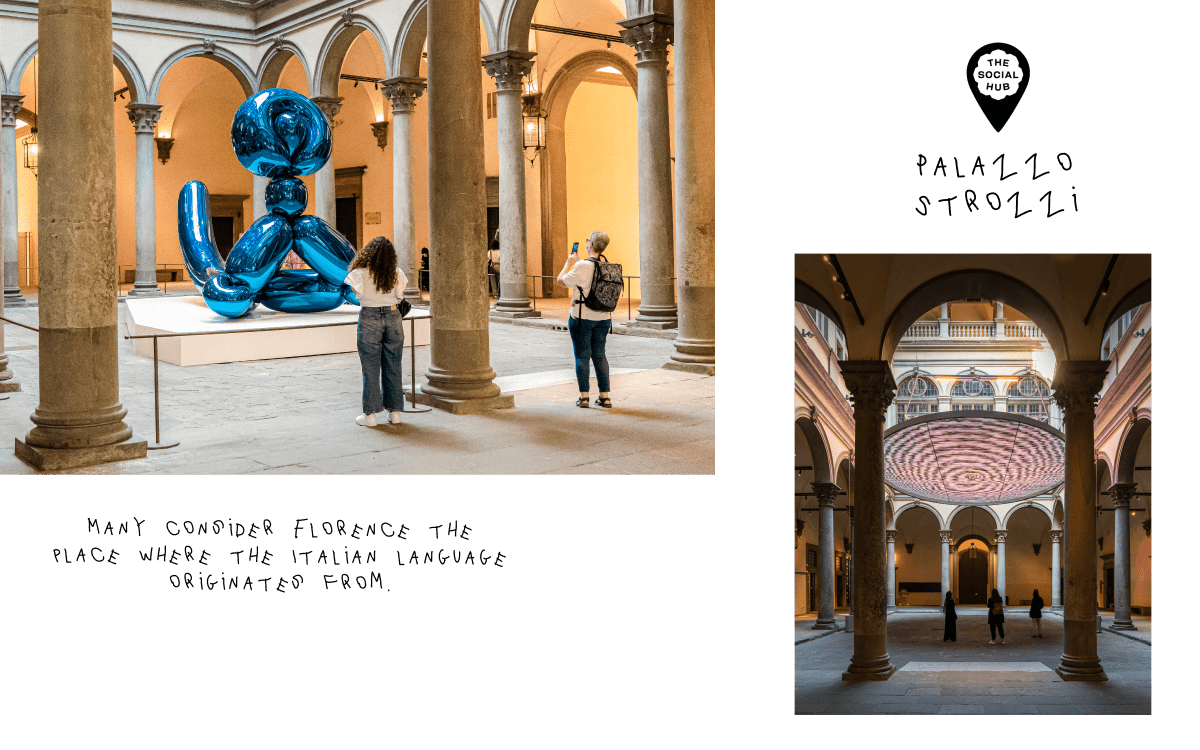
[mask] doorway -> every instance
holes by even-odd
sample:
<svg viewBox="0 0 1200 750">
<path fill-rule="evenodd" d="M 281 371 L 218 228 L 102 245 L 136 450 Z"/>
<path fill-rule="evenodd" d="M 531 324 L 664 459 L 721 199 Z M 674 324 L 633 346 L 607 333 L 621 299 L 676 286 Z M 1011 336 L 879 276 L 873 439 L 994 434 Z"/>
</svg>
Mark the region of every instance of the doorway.
<svg viewBox="0 0 1200 750">
<path fill-rule="evenodd" d="M 1104 609 L 1114 609 L 1114 567 L 1108 567 L 1104 569 Z"/>
<path fill-rule="evenodd" d="M 356 250 L 360 248 L 357 233 L 358 229 L 357 224 L 358 198 L 352 197 L 336 198 L 336 229 Z"/>
<path fill-rule="evenodd" d="M 988 567 L 987 555 L 976 549 L 968 549 L 959 554 L 959 604 L 987 604 Z"/>
</svg>

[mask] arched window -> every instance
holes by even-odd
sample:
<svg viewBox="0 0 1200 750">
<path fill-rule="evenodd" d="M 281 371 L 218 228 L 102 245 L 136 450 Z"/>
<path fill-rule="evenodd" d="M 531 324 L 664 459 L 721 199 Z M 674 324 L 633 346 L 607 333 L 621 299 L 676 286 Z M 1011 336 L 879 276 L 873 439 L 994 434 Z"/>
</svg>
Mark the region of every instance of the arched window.
<svg viewBox="0 0 1200 750">
<path fill-rule="evenodd" d="M 923 414 L 934 413 L 938 411 L 936 386 L 930 379 L 922 377 L 911 377 L 900 384 L 894 401 L 896 405 L 897 422 L 901 422 L 908 418 L 913 418 Z"/>
<path fill-rule="evenodd" d="M 976 378 L 967 380 L 960 380 L 955 383 L 952 389 L 951 396 L 978 398 L 994 398 L 994 391 L 991 383 Z"/>
<path fill-rule="evenodd" d="M 1008 404 L 1007 409 L 1009 413 L 1015 413 L 1045 422 L 1049 421 L 1050 390 L 1040 378 L 1027 376 L 1010 386 L 1007 393 L 1008 397 Z"/>
</svg>

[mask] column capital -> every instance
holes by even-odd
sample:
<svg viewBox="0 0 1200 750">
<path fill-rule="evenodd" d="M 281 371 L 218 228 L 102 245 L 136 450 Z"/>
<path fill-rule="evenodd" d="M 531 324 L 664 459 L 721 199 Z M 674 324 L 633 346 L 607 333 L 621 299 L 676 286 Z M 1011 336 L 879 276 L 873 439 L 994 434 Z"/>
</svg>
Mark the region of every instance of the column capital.
<svg viewBox="0 0 1200 750">
<path fill-rule="evenodd" d="M 1117 483 L 1110 486 L 1108 489 L 1114 508 L 1121 508 L 1128 509 L 1135 494 L 1138 483 Z"/>
<path fill-rule="evenodd" d="M 523 88 L 523 79 L 532 69 L 535 52 L 510 51 L 504 51 L 482 56 L 483 66 L 488 74 L 495 80 L 497 92 L 521 92 Z"/>
<path fill-rule="evenodd" d="M 1104 361 L 1081 360 L 1077 361 L 1067 360 L 1059 363 L 1052 387 L 1054 400 L 1063 409 L 1065 417 L 1081 412 L 1094 415 L 1095 406 L 1094 398 L 1103 386 L 1109 363 Z"/>
<path fill-rule="evenodd" d="M 155 126 L 161 115 L 161 105 L 140 103 L 134 103 L 126 105 L 127 113 L 135 129 L 135 133 L 152 135 L 155 131 Z"/>
<path fill-rule="evenodd" d="M 7 127 L 15 127 L 17 113 L 21 110 L 24 97 L 22 94 L 4 94 L 0 96 L 0 126 Z"/>
<path fill-rule="evenodd" d="M 1064 533 L 1060 530 L 1056 531 L 1051 531 L 1050 534 L 1051 541 L 1056 544 L 1061 543 L 1063 534 Z"/>
<path fill-rule="evenodd" d="M 417 77 L 396 77 L 381 81 L 382 91 L 385 96 L 392 100 L 393 113 L 411 113 L 415 108 L 416 101 L 424 92 L 427 86 L 425 78 Z"/>
<path fill-rule="evenodd" d="M 820 482 L 816 482 L 811 485 L 817 499 L 818 505 L 832 507 L 839 491 L 840 487 L 834 483 Z"/>
<path fill-rule="evenodd" d="M 343 102 L 343 97 L 338 97 L 311 97 L 310 99 L 325 115 L 330 125 L 332 126 L 334 117 L 339 113 Z"/>
<path fill-rule="evenodd" d="M 856 414 L 860 412 L 883 415 L 895 396 L 896 384 L 889 365 L 885 361 L 854 360 L 838 362 L 842 377 L 852 397 Z"/>
<path fill-rule="evenodd" d="M 661 62 L 665 63 L 667 59 L 667 46 L 673 42 L 673 17 L 660 13 L 646 15 L 617 22 L 623 28 L 620 34 L 623 42 L 633 47 L 635 52 L 637 65 Z"/>
<path fill-rule="evenodd" d="M 885 530 L 886 542 L 894 544 L 897 536 L 897 530 Z"/>
<path fill-rule="evenodd" d="M 997 545 L 1004 544 L 1006 540 L 1007 530 L 997 530 L 995 533 L 996 543 Z"/>
<path fill-rule="evenodd" d="M 952 531 L 939 531 L 940 538 L 943 544 L 950 544 L 952 541 Z"/>
</svg>

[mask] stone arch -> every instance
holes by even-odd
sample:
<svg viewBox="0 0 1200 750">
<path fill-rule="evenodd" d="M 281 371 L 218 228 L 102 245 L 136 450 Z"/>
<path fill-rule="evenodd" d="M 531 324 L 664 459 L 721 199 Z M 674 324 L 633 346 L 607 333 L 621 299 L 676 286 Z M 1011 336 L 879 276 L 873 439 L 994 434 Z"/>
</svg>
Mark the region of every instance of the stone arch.
<svg viewBox="0 0 1200 750">
<path fill-rule="evenodd" d="M 1143 437 L 1152 422 L 1148 416 L 1139 416 L 1127 430 L 1122 440 L 1119 448 L 1114 481 L 1118 483 L 1133 483 L 1137 481 L 1134 475 L 1137 454 Z"/>
<path fill-rule="evenodd" d="M 114 64 L 121 72 L 129 88 L 132 102 L 143 103 L 147 102 L 149 95 L 144 79 L 137 65 L 124 49 L 114 43 L 113 48 Z"/>
<path fill-rule="evenodd" d="M 337 97 L 338 93 L 340 72 L 347 53 L 352 43 L 364 32 L 371 33 L 381 51 L 385 66 L 384 77 L 389 79 L 394 73 L 389 69 L 391 57 L 386 39 L 382 31 L 374 21 L 357 13 L 351 13 L 342 17 L 328 33 L 323 43 L 316 62 L 315 80 L 310 80 L 310 90 L 313 96 Z"/>
<path fill-rule="evenodd" d="M 796 429 L 805 440 L 813 461 L 814 482 L 824 482 L 829 483 L 834 481 L 829 448 L 822 431 L 812 419 L 806 416 L 795 419 Z"/>
<path fill-rule="evenodd" d="M 568 244 L 567 233 L 567 164 L 565 140 L 565 123 L 568 106 L 573 93 L 586 76 L 600 67 L 611 66 L 620 71 L 637 97 L 637 74 L 634 66 L 619 56 L 606 50 L 592 50 L 577 55 L 562 65 L 545 88 L 541 105 L 546 114 L 546 149 L 539 164 L 541 185 L 542 259 L 543 274 L 556 265 L 556 248 L 561 256 Z"/>
<path fill-rule="evenodd" d="M 8 88 L 7 77 L 5 72 L 4 67 L 2 62 L 0 62 L 0 93 L 8 93 Z"/>
<path fill-rule="evenodd" d="M 428 0 L 420 0 L 410 6 L 402 18 L 396 36 L 390 60 L 392 70 L 390 76 L 418 77 L 419 73 L 421 58 L 428 30 L 426 10 Z M 483 24 L 489 52 L 498 51 L 496 28 L 491 12 L 483 0 L 479 4 L 481 24 Z M 387 49 L 381 44 L 381 49 Z"/>
<path fill-rule="evenodd" d="M 37 54 L 38 42 L 35 40 L 23 51 L 14 64 L 9 78 L 5 84 L 5 89 L 6 93 L 17 94 L 20 88 L 20 82 L 25 70 Z"/>
<path fill-rule="evenodd" d="M 1001 520 L 993 508 L 987 505 L 965 505 L 957 505 L 951 512 L 946 521 L 946 528 L 952 528 L 954 519 L 959 513 L 975 508 L 982 510 L 988 514 L 993 520 L 994 526 L 997 530 L 1002 529 Z"/>
<path fill-rule="evenodd" d="M 164 61 L 156 72 L 150 86 L 148 101 L 156 104 L 161 86 L 170 68 L 183 59 L 195 56 L 208 56 L 230 71 L 241 86 L 248 99 L 257 89 L 255 74 L 243 60 L 233 53 L 218 46 L 213 47 L 211 52 L 202 45 L 190 45 L 176 51 Z"/>
<path fill-rule="evenodd" d="M 519 51 L 528 51 L 529 26 L 532 21 L 532 17 L 538 4 L 538 0 L 504 0 L 499 13 L 499 19 L 497 29 L 497 38 L 506 50 Z"/>
<path fill-rule="evenodd" d="M 892 531 L 896 531 L 895 523 L 894 500 L 889 496 L 885 501 L 885 530 Z"/>
<path fill-rule="evenodd" d="M 913 502 L 905 503 L 894 515 L 893 524 L 898 523 L 900 517 L 911 510 L 918 509 L 922 509 L 932 514 L 936 520 L 939 531 L 947 531 L 949 528 L 943 525 L 944 521 L 940 513 L 929 504 L 918 500 Z"/>
<path fill-rule="evenodd" d="M 997 528 L 1000 530 L 1007 530 L 1009 527 L 1009 521 L 1015 513 L 1019 510 L 1032 507 L 1041 511 L 1049 520 L 1053 530 L 1054 520 L 1052 512 L 1043 505 L 1037 502 L 1031 500 L 1019 503 L 1012 508 L 1008 510 L 1003 519 L 1003 525 Z"/>
<path fill-rule="evenodd" d="M 296 58 L 303 69 L 306 82 L 310 93 L 313 89 L 312 71 L 300 47 L 291 41 L 280 41 L 267 52 L 260 63 L 257 75 L 257 81 L 259 89 L 273 88 L 277 86 L 284 68 L 292 58 Z"/>
<path fill-rule="evenodd" d="M 1063 523 L 1065 519 L 1065 509 L 1060 495 L 1056 495 L 1054 499 L 1052 514 L 1052 522 L 1051 529 L 1054 531 L 1061 531 L 1063 528 Z"/>
<path fill-rule="evenodd" d="M 818 292 L 798 278 L 795 278 L 795 302 L 807 305 L 819 311 L 834 322 L 842 332 L 846 330 L 835 308 Z"/>
<path fill-rule="evenodd" d="M 1041 329 L 1059 362 L 1070 360 L 1064 328 L 1051 305 L 1037 292 L 1024 282 L 1002 273 L 989 270 L 965 270 L 951 272 L 929 279 L 908 294 L 890 313 L 880 344 L 880 359 L 890 361 L 906 329 L 923 314 L 949 299 L 972 298 L 992 299 L 1014 307 L 1026 315 Z"/>
<path fill-rule="evenodd" d="M 1120 316 L 1138 306 L 1151 302 L 1151 280 L 1146 280 L 1129 291 L 1113 308 L 1101 329 L 1102 332 L 1106 331 Z"/>
<path fill-rule="evenodd" d="M 961 538 L 955 540 L 952 551 L 953 553 L 957 554 L 961 545 L 973 540 L 981 542 L 983 544 L 989 549 L 993 546 L 993 541 L 989 540 L 983 536 L 978 534 L 970 534 L 962 536 Z"/>
</svg>

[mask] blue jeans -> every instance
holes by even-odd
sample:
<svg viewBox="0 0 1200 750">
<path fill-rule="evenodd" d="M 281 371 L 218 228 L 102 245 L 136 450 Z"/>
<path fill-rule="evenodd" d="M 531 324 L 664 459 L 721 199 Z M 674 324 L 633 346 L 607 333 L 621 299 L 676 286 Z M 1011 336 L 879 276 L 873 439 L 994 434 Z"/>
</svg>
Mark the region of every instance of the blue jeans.
<svg viewBox="0 0 1200 750">
<path fill-rule="evenodd" d="M 399 411 L 403 409 L 402 371 L 402 357 L 404 342 L 403 319 L 399 311 L 376 307 L 363 307 L 360 312 L 357 343 L 363 375 L 363 392 L 362 401 L 364 414 L 374 414 L 385 408 L 389 411 Z M 382 395 L 380 388 L 382 379 Z"/>
<path fill-rule="evenodd" d="M 590 370 L 589 363 L 594 362 L 599 391 L 603 393 L 609 392 L 609 366 L 605 352 L 606 338 L 611 329 L 611 320 L 582 320 L 570 316 L 568 326 L 574 350 L 576 374 L 580 393 L 589 392 Z"/>
</svg>

